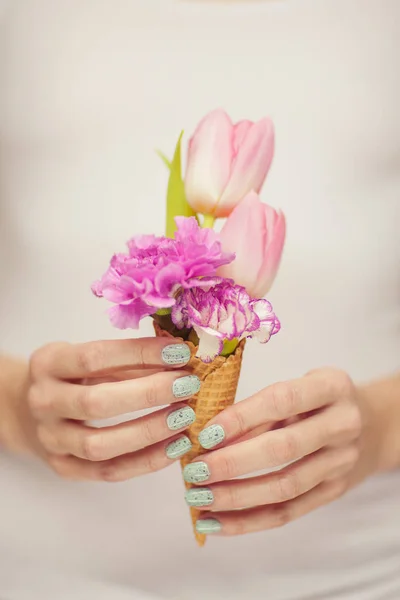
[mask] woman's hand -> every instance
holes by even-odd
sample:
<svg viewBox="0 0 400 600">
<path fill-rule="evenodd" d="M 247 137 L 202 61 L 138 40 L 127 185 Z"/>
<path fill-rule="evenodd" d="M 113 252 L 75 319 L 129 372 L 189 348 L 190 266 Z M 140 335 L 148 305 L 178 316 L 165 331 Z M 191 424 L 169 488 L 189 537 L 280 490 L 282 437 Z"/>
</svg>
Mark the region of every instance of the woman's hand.
<svg viewBox="0 0 400 600">
<path fill-rule="evenodd" d="M 194 411 L 183 401 L 199 391 L 200 380 L 183 369 L 190 359 L 190 352 L 187 345 L 156 338 L 97 342 L 74 345 L 64 343 L 48 345 L 36 351 L 31 358 L 27 398 L 35 429 L 37 451 L 57 473 L 66 478 L 95 480 L 120 481 L 163 468 L 190 449 L 190 440 L 180 433 L 195 420 Z M 152 409 L 170 404 L 174 404 L 121 424 L 99 428 L 88 425 L 87 421 L 106 419 L 145 409 Z"/>
<path fill-rule="evenodd" d="M 206 511 L 198 521 L 197 528 L 200 533 L 220 533 L 224 535 L 237 535 L 281 526 L 341 496 L 351 485 L 365 477 L 375 468 L 378 454 L 377 443 L 370 434 L 369 416 L 351 379 L 343 372 L 331 369 L 319 369 L 300 379 L 272 385 L 246 400 L 230 407 L 213 420 L 200 434 L 199 440 L 206 449 L 222 446 L 187 466 L 184 473 L 185 479 L 197 486 L 185 493 L 188 504 Z M 281 470 L 244 479 L 235 479 L 259 471 L 284 466 Z"/>
</svg>

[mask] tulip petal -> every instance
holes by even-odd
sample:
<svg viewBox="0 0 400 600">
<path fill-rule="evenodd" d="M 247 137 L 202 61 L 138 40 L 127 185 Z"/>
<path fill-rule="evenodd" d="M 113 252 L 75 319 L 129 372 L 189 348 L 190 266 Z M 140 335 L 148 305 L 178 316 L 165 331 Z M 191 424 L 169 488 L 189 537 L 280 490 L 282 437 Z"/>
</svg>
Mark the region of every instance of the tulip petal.
<svg viewBox="0 0 400 600">
<path fill-rule="evenodd" d="M 233 148 L 233 124 L 225 111 L 218 109 L 210 113 L 201 121 L 189 143 L 187 165 L 185 179 L 185 189 L 187 200 L 195 211 L 205 214 L 213 214 L 216 205 L 230 177 L 231 163 Z"/>
<path fill-rule="evenodd" d="M 274 150 L 274 133 L 272 121 L 266 117 L 253 125 L 248 131 L 240 147 L 232 165 L 231 174 L 228 182 L 217 206 L 215 212 L 216 217 L 225 217 L 229 215 L 235 205 L 242 200 L 249 191 L 254 190 L 259 193 L 271 164 Z"/>
<path fill-rule="evenodd" d="M 235 155 L 237 154 L 239 149 L 243 142 L 248 132 L 253 125 L 253 122 L 249 120 L 242 120 L 234 125 L 234 133 L 233 146 Z"/>
<path fill-rule="evenodd" d="M 256 286 L 254 292 L 254 296 L 261 298 L 267 294 L 273 283 L 279 267 L 285 241 L 286 231 L 286 223 L 284 214 L 280 211 L 276 211 L 270 207 L 267 207 L 266 214 L 266 227 L 267 233 L 266 246 L 264 252 L 264 262 L 258 274 Z"/>
<path fill-rule="evenodd" d="M 224 252 L 236 252 L 236 257 L 233 262 L 218 269 L 218 275 L 232 279 L 238 284 L 246 288 L 251 297 L 258 297 L 254 292 L 257 282 L 257 276 L 263 265 L 265 229 L 262 225 L 264 221 L 264 206 L 255 192 L 249 192 L 244 199 L 232 212 L 224 225 L 220 234 L 221 241 Z"/>
</svg>

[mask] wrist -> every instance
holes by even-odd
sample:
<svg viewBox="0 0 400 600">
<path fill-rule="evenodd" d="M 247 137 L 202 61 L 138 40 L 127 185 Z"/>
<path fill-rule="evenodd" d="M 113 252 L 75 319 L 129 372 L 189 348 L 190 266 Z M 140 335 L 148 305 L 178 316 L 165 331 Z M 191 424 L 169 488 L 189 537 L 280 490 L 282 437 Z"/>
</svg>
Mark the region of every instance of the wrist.
<svg viewBox="0 0 400 600">
<path fill-rule="evenodd" d="M 28 365 L 23 361 L 6 357 L 0 358 L 1 375 L 0 378 L 0 446 L 3 446 L 6 450 L 17 453 L 25 453 L 30 452 L 30 448 L 28 431 L 32 428 L 32 421 L 26 401 L 26 394 L 28 387 Z"/>
<path fill-rule="evenodd" d="M 358 392 L 359 401 L 364 420 L 364 441 L 370 448 L 369 456 L 373 464 L 373 472 L 380 472 L 388 471 L 400 467 L 400 376 L 390 378 L 359 387 Z"/>
</svg>

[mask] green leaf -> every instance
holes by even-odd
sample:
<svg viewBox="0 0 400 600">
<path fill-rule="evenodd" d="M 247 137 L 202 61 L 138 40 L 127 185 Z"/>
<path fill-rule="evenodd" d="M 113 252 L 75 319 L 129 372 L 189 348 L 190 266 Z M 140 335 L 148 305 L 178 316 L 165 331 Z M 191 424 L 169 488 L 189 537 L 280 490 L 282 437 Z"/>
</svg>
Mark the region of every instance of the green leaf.
<svg viewBox="0 0 400 600">
<path fill-rule="evenodd" d="M 176 229 L 174 218 L 177 216 L 183 216 L 187 217 L 196 216 L 196 214 L 190 206 L 186 199 L 183 180 L 181 170 L 181 142 L 183 134 L 183 131 L 182 131 L 177 142 L 173 158 L 170 164 L 170 174 L 168 183 L 167 194 L 166 229 L 166 235 L 171 238 L 173 237 Z"/>
<path fill-rule="evenodd" d="M 171 163 L 164 153 L 163 154 L 160 150 L 156 150 L 157 155 L 159 156 L 164 163 L 168 169 L 171 169 Z"/>
</svg>

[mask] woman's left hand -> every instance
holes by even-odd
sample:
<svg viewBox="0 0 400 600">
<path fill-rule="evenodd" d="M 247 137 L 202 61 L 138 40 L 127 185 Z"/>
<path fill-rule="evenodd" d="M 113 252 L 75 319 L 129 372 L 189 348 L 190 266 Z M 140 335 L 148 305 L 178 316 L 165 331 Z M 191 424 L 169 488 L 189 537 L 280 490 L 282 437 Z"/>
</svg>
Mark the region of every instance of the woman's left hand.
<svg viewBox="0 0 400 600">
<path fill-rule="evenodd" d="M 219 447 L 185 467 L 184 475 L 186 480 L 196 486 L 186 493 L 187 503 L 204 511 L 197 524 L 200 533 L 219 533 L 223 535 L 237 535 L 281 526 L 339 497 L 350 487 L 367 476 L 374 469 L 376 445 L 371 440 L 368 414 L 361 400 L 361 394 L 346 373 L 332 369 L 318 369 L 297 380 L 274 384 L 251 397 L 227 409 L 210 422 L 198 437 L 205 448 Z M 280 470 L 244 479 L 235 479 L 260 471 L 284 466 Z"/>
</svg>

